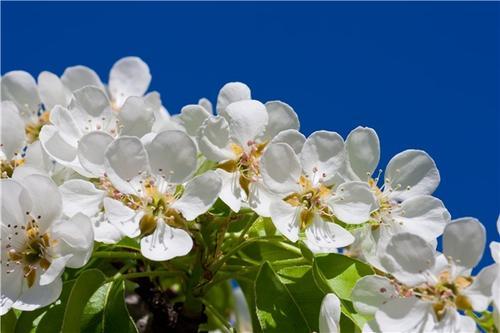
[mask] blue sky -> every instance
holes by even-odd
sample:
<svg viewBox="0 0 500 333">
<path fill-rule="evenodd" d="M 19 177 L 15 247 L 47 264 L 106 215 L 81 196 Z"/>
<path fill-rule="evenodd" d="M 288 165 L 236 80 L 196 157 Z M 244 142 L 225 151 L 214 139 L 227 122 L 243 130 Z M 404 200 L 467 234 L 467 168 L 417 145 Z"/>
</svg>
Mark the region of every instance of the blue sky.
<svg viewBox="0 0 500 333">
<path fill-rule="evenodd" d="M 177 113 L 183 105 L 196 102 L 202 95 L 214 100 L 218 90 L 225 82 L 239 80 L 251 86 L 255 98 L 262 100 L 280 99 L 292 105 L 300 117 L 302 131 L 307 134 L 319 129 L 334 130 L 345 136 L 358 125 L 373 127 L 378 132 L 382 147 L 381 168 L 386 165 L 391 156 L 407 148 L 425 149 L 435 160 L 441 172 L 442 181 L 435 195 L 443 200 L 453 217 L 476 216 L 487 228 L 489 241 L 499 239 L 495 225 L 499 213 L 500 193 L 499 159 L 500 147 L 500 3 L 436 3 L 432 2 L 406 3 L 336 3 L 226 3 L 25 3 L 2 2 L 1 40 L 1 73 L 16 69 L 24 69 L 35 75 L 46 69 L 61 75 L 66 66 L 81 64 L 94 68 L 105 81 L 110 67 L 119 58 L 129 55 L 141 56 L 149 65 L 153 75 L 151 89 L 160 91 L 164 103 L 171 113 Z M 492 262 L 488 249 L 481 265 Z"/>
</svg>

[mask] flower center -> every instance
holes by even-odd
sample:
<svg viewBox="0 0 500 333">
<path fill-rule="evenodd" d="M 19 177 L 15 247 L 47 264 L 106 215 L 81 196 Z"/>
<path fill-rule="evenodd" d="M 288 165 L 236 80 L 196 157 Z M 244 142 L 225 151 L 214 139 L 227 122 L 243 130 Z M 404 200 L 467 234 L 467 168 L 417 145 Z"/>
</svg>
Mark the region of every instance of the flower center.
<svg viewBox="0 0 500 333">
<path fill-rule="evenodd" d="M 15 169 L 20 166 L 24 164 L 24 158 L 19 158 L 21 159 L 5 160 L 0 161 L 0 178 L 3 179 L 7 178 L 11 178 Z"/>
<path fill-rule="evenodd" d="M 28 143 L 32 143 L 38 140 L 41 129 L 45 124 L 49 123 L 50 111 L 45 111 L 41 110 L 37 113 L 39 114 L 37 121 L 33 122 L 27 123 L 25 127 L 26 138 Z"/>
<path fill-rule="evenodd" d="M 319 214 L 325 217 L 331 217 L 332 214 L 328 206 L 325 204 L 324 199 L 330 195 L 331 189 L 323 184 L 321 182 L 318 186 L 313 186 L 311 181 L 306 176 L 302 175 L 299 180 L 299 184 L 301 185 L 301 192 L 293 193 L 282 199 L 287 203 L 295 207 L 300 207 L 301 210 L 300 215 L 301 229 L 303 230 L 312 223 L 314 214 Z"/>
</svg>

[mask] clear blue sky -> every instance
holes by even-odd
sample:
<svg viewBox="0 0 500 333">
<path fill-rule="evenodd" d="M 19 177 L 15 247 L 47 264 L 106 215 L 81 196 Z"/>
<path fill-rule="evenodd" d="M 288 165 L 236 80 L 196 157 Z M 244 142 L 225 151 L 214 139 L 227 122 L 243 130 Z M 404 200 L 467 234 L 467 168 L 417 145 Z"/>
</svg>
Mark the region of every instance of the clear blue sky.
<svg viewBox="0 0 500 333">
<path fill-rule="evenodd" d="M 303 133 L 308 134 L 317 129 L 333 130 L 345 135 L 358 124 L 376 128 L 381 140 L 383 166 L 395 153 L 408 148 L 425 149 L 436 161 L 443 177 L 436 195 L 445 202 L 453 217 L 476 216 L 487 226 L 489 240 L 498 240 L 495 225 L 500 206 L 499 154 L 500 150 L 500 3 L 429 3 L 189 3 L 7 3 L 2 1 L 1 40 L 1 73 L 16 69 L 24 69 L 35 75 L 46 69 L 61 75 L 66 66 L 82 64 L 92 67 L 106 80 L 109 67 L 119 58 L 129 55 L 141 56 L 149 65 L 153 74 L 152 89 L 160 91 L 164 103 L 171 113 L 176 113 L 183 105 L 195 102 L 203 95 L 215 100 L 218 89 L 226 82 L 238 80 L 251 85 L 254 97 L 261 100 L 280 99 L 292 105 L 300 116 Z M 492 262 L 488 249 L 482 261 L 483 265 Z"/>
</svg>

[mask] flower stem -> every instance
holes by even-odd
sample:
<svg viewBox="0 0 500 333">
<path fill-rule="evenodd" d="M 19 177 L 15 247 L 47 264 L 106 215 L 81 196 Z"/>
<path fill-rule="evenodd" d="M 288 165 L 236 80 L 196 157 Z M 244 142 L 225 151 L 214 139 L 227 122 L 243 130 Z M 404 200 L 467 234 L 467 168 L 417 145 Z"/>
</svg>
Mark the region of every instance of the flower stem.
<svg viewBox="0 0 500 333">
<path fill-rule="evenodd" d="M 117 259 L 144 259 L 144 257 L 140 254 L 141 253 L 120 251 L 121 252 L 115 251 L 101 251 L 93 253 L 93 257 L 96 258 Z"/>
</svg>

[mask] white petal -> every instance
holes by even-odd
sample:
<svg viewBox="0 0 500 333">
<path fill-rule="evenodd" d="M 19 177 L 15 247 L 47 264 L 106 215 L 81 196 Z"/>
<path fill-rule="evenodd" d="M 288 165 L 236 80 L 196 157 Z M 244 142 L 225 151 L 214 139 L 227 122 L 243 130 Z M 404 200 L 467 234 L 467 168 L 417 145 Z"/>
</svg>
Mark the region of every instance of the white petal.
<svg viewBox="0 0 500 333">
<path fill-rule="evenodd" d="M 457 266 L 465 268 L 473 268 L 480 260 L 484 251 L 486 239 L 486 234 L 484 226 L 476 219 L 472 218 L 461 218 L 454 221 L 446 226 L 443 237 L 443 252 L 446 256 L 451 257 Z"/>
<path fill-rule="evenodd" d="M 472 306 L 473 310 L 477 312 L 481 312 L 486 311 L 488 307 L 492 300 L 492 288 L 494 281 L 498 278 L 499 270 L 498 266 L 495 263 L 482 269 L 477 275 L 474 279 L 472 284 L 461 292 L 466 296 Z"/>
<path fill-rule="evenodd" d="M 105 153 L 105 162 L 104 162 L 106 174 L 116 188 L 121 192 L 127 194 L 137 194 L 137 190 L 142 188 L 140 182 L 145 176 L 149 169 L 148 157 L 145 149 L 141 141 L 135 137 L 120 137 L 109 145 Z"/>
<path fill-rule="evenodd" d="M 334 132 L 322 131 L 317 131 L 309 136 L 303 146 L 300 158 L 304 173 L 315 183 L 319 182 L 320 179 L 328 185 L 335 178 L 336 174 L 343 163 L 345 159 L 344 144 L 342 137 L 338 134 Z"/>
<path fill-rule="evenodd" d="M 291 129 L 298 130 L 300 126 L 299 120 L 297 115 L 291 106 L 281 101 L 270 101 L 264 104 L 268 112 L 268 123 L 265 132 L 263 136 L 264 140 L 269 140 L 273 138 L 282 131 Z"/>
<path fill-rule="evenodd" d="M 89 68 L 85 66 L 74 66 L 66 68 L 66 69 L 61 77 L 61 80 L 65 86 L 69 88 L 72 92 L 86 86 L 94 86 L 104 91 L 104 87 L 101 81 L 96 72 Z"/>
<path fill-rule="evenodd" d="M 338 219 L 345 223 L 352 224 L 357 224 L 366 222 L 370 219 L 370 215 L 377 207 L 377 200 L 374 195 L 369 186 L 366 182 L 360 182 L 354 181 L 352 182 L 347 182 L 342 184 L 336 189 L 336 193 L 331 202 L 331 206 L 334 214 Z"/>
<path fill-rule="evenodd" d="M 350 167 L 359 180 L 365 180 L 372 175 L 378 164 L 380 157 L 380 146 L 379 139 L 376 133 L 373 129 L 366 127 L 358 127 L 350 132 L 346 140 L 346 150 L 348 159 L 347 160 Z"/>
<path fill-rule="evenodd" d="M 147 147 L 148 154 L 152 172 L 160 176 L 164 177 L 167 182 L 172 183 L 184 183 L 194 172 L 197 165 L 197 147 L 191 138 L 186 134 L 180 131 L 165 131 L 158 134 Z"/>
<path fill-rule="evenodd" d="M 159 219 L 156 229 L 152 234 L 141 239 L 141 253 L 148 259 L 156 261 L 163 261 L 188 254 L 193 246 L 193 242 L 189 234 L 184 230 L 171 227 Z"/>
<path fill-rule="evenodd" d="M 12 71 L 7 73 L 2 77 L 1 84 L 1 97 L 2 101 L 9 100 L 16 104 L 21 116 L 26 121 L 31 121 L 39 109 L 41 101 L 38 92 L 36 83 L 33 77 L 28 73 L 24 71 Z"/>
<path fill-rule="evenodd" d="M 427 195 L 420 195 L 418 196 L 412 197 L 402 202 L 399 207 L 393 210 L 391 215 L 397 224 L 399 230 L 400 230 L 418 235 L 427 241 L 430 241 L 435 239 L 441 235 L 447 223 L 451 222 L 451 216 L 440 199 Z"/>
<path fill-rule="evenodd" d="M 104 92 L 100 89 L 94 86 L 86 86 L 73 92 L 73 98 L 70 104 L 69 109 L 74 110 L 78 110 L 72 112 L 77 112 L 83 116 L 88 115 L 92 117 L 99 117 L 105 113 L 105 111 L 110 110 L 110 104 L 108 99 Z M 84 123 L 88 119 L 82 119 Z"/>
<path fill-rule="evenodd" d="M 13 269 L 8 268 L 2 265 L 1 276 L 1 286 L 0 309 L 0 315 L 4 316 L 3 315 L 9 311 L 21 293 L 22 289 L 22 285 L 24 278 L 24 274 L 22 268 L 16 265 Z"/>
<path fill-rule="evenodd" d="M 39 282 L 41 286 L 46 285 L 52 283 L 55 279 L 59 279 L 63 272 L 67 262 L 70 260 L 73 255 L 69 254 L 64 256 L 56 258 L 52 260 L 49 267 L 46 271 L 41 274 L 40 278 L 40 282 Z"/>
<path fill-rule="evenodd" d="M 460 315 L 455 309 L 449 307 L 446 311 L 443 317 L 436 324 L 432 332 L 441 333 L 471 333 L 478 332 L 475 321 L 469 317 Z"/>
<path fill-rule="evenodd" d="M 229 125 L 223 117 L 219 116 L 215 117 L 210 117 L 206 119 L 198 131 L 197 140 L 200 150 L 207 159 L 219 162 L 237 157 L 235 155 L 228 145 L 230 144 L 229 137 Z"/>
<path fill-rule="evenodd" d="M 299 238 L 300 218 L 300 208 L 292 206 L 281 200 L 279 200 L 272 203 L 270 207 L 270 213 L 272 221 L 277 229 L 287 238 L 292 242 L 296 242 Z"/>
<path fill-rule="evenodd" d="M 78 179 L 73 179 L 67 181 L 59 187 L 62 196 L 63 204 L 63 212 L 66 216 L 71 217 L 80 212 L 90 217 L 95 216 L 100 210 L 102 206 L 102 202 L 106 194 L 105 191 L 97 189 L 91 182 Z"/>
<path fill-rule="evenodd" d="M 181 110 L 180 119 L 182 124 L 186 130 L 187 133 L 191 136 L 196 136 L 199 129 L 205 120 L 211 116 L 211 115 L 203 106 L 199 105 L 185 105 Z"/>
<path fill-rule="evenodd" d="M 17 108 L 13 102 L 9 101 L 1 101 L 0 118 L 1 123 L 0 134 L 0 149 L 3 154 L 5 159 L 10 160 L 17 154 L 19 154 L 25 143 L 25 126 L 24 122 L 20 116 Z"/>
<path fill-rule="evenodd" d="M 402 201 L 413 196 L 420 195 L 427 195 L 432 194 L 437 187 L 440 181 L 440 177 L 439 172 L 433 160 L 428 154 L 423 151 L 417 150 L 406 150 L 394 156 L 390 161 L 387 166 L 385 174 L 386 192 L 392 189 L 391 198 Z"/>
<path fill-rule="evenodd" d="M 147 90 L 151 81 L 151 75 L 148 65 L 138 57 L 126 57 L 117 61 L 112 68 L 109 75 L 109 89 L 111 97 L 118 107 L 121 107 L 127 98 L 131 96 L 143 96 Z"/>
<path fill-rule="evenodd" d="M 270 144 L 277 143 L 285 143 L 291 146 L 296 154 L 300 154 L 301 151 L 306 139 L 304 135 L 298 131 L 293 129 L 285 130 L 279 133 L 271 140 Z"/>
<path fill-rule="evenodd" d="M 103 132 L 94 131 L 96 132 L 91 132 L 83 136 L 78 143 L 77 154 L 81 165 L 89 172 L 98 177 L 103 176 L 105 172 L 104 161 L 106 148 L 113 142 L 113 138 L 109 135 Z"/>
<path fill-rule="evenodd" d="M 490 248 L 491 255 L 494 260 L 496 263 L 500 263 L 500 242 L 491 242 L 489 246 Z"/>
<path fill-rule="evenodd" d="M 34 218 L 36 218 L 40 233 L 42 233 L 62 214 L 62 198 L 57 186 L 50 178 L 40 175 L 32 175 L 22 179 L 22 184 L 25 189 L 26 188 L 31 198 L 32 206 L 30 213 Z"/>
<path fill-rule="evenodd" d="M 221 169 L 217 169 L 216 171 L 221 178 L 222 182 L 221 190 L 219 195 L 220 199 L 230 207 L 232 211 L 237 212 L 240 210 L 242 201 L 245 201 L 247 197 L 245 191 L 241 187 L 239 181 L 240 176 L 239 172 L 230 173 L 226 171 Z"/>
<path fill-rule="evenodd" d="M 284 143 L 276 143 L 268 146 L 265 150 L 260 162 L 260 170 L 264 183 L 268 186 L 270 190 L 284 195 L 299 191 L 300 187 L 298 183 L 300 177 L 302 173 L 302 169 L 300 165 L 299 160 L 292 148 L 288 145 Z"/>
<path fill-rule="evenodd" d="M 151 131 L 154 121 L 154 110 L 143 97 L 138 97 L 132 96 L 127 99 L 118 115 L 118 118 L 122 127 L 120 134 L 125 135 L 141 137 Z"/>
<path fill-rule="evenodd" d="M 339 298 L 333 293 L 328 293 L 323 299 L 321 305 L 319 319 L 319 333 L 335 333 L 340 332 L 340 326 L 339 322 L 341 313 L 340 302 Z"/>
<path fill-rule="evenodd" d="M 211 101 L 206 98 L 200 98 L 198 102 L 198 104 L 204 108 L 209 114 L 213 114 L 213 107 Z"/>
<path fill-rule="evenodd" d="M 365 316 L 371 316 L 375 314 L 380 307 L 388 302 L 393 298 L 397 296 L 397 292 L 390 280 L 385 277 L 369 275 L 358 280 L 352 292 L 353 305 L 357 312 Z"/>
<path fill-rule="evenodd" d="M 216 107 L 218 115 L 225 110 L 228 105 L 234 102 L 251 99 L 251 92 L 249 87 L 244 84 L 240 82 L 230 82 L 223 86 L 219 92 L 217 100 L 217 105 Z"/>
<path fill-rule="evenodd" d="M 13 249 L 24 251 L 26 240 L 26 235 L 24 232 L 18 233 L 16 229 L 26 226 L 28 220 L 25 213 L 31 211 L 32 203 L 28 192 L 21 184 L 11 179 L 4 179 L 0 181 L 1 226 L 1 240 L 2 246 L 7 246 L 8 243 Z M 2 251 L 3 259 L 6 260 L 7 251 Z"/>
<path fill-rule="evenodd" d="M 73 116 L 74 114 L 64 107 L 60 106 L 56 106 L 50 113 L 50 121 L 53 125 L 57 127 L 59 134 L 64 141 L 68 142 L 72 146 L 76 146 L 79 140 L 82 135 L 82 132 L 75 120 Z"/>
<path fill-rule="evenodd" d="M 56 75 L 48 71 L 44 71 L 39 74 L 38 79 L 38 88 L 41 99 L 45 107 L 45 109 L 50 111 L 54 106 L 59 105 L 66 107 L 69 103 L 71 99 L 71 91 L 66 87 L 64 85 L 61 79 Z"/>
<path fill-rule="evenodd" d="M 94 232 L 94 237 L 95 241 L 100 242 L 107 244 L 114 244 L 121 240 L 124 236 L 120 230 L 113 224 L 109 222 L 102 212 L 92 219 L 92 225 Z"/>
<path fill-rule="evenodd" d="M 245 149 L 249 143 L 253 141 L 262 134 L 266 127 L 268 120 L 268 114 L 266 108 L 261 102 L 254 100 L 244 100 L 229 104 L 221 115 L 229 122 L 230 137 L 237 143 Z"/>
<path fill-rule="evenodd" d="M 432 304 L 421 301 L 414 297 L 404 298 L 394 299 L 382 306 L 375 314 L 375 318 L 382 332 L 424 332 L 423 328 L 425 327 L 426 323 L 432 315 Z"/>
<path fill-rule="evenodd" d="M 112 224 L 118 229 L 125 235 L 129 237 L 136 237 L 140 234 L 139 225 L 136 221 L 137 221 L 137 213 L 133 210 L 125 205 L 121 202 L 110 198 L 105 198 L 103 202 L 105 210 L 105 215 L 108 221 Z"/>
<path fill-rule="evenodd" d="M 409 286 L 413 286 L 427 280 L 425 273 L 435 265 L 435 251 L 425 240 L 418 236 L 407 233 L 401 233 L 393 236 L 387 246 L 385 256 L 381 259 L 382 263 L 388 272 L 392 273 L 399 281 Z"/>
<path fill-rule="evenodd" d="M 180 199 L 174 202 L 171 207 L 180 211 L 186 220 L 191 221 L 208 210 L 216 200 L 220 192 L 222 185 L 222 181 L 219 175 L 213 171 L 209 171 L 192 179 L 185 185 L 185 189 Z"/>
<path fill-rule="evenodd" d="M 249 189 L 248 204 L 252 210 L 256 212 L 260 216 L 266 217 L 270 217 L 270 206 L 273 200 L 277 200 L 276 194 L 269 190 L 269 189 L 262 181 L 258 180 L 249 184 Z"/>
<path fill-rule="evenodd" d="M 62 281 L 59 277 L 49 284 L 41 286 L 38 278 L 30 289 L 27 286 L 25 282 L 24 289 L 18 300 L 13 304 L 13 308 L 24 311 L 32 311 L 50 304 L 56 301 L 59 297 L 61 293 L 62 289 Z"/>
<path fill-rule="evenodd" d="M 318 247 L 331 250 L 328 252 L 336 252 L 338 248 L 342 248 L 351 244 L 354 242 L 354 236 L 346 230 L 337 224 L 325 221 L 317 214 L 315 214 L 312 224 L 306 229 L 305 233 L 308 241 Z"/>
</svg>

